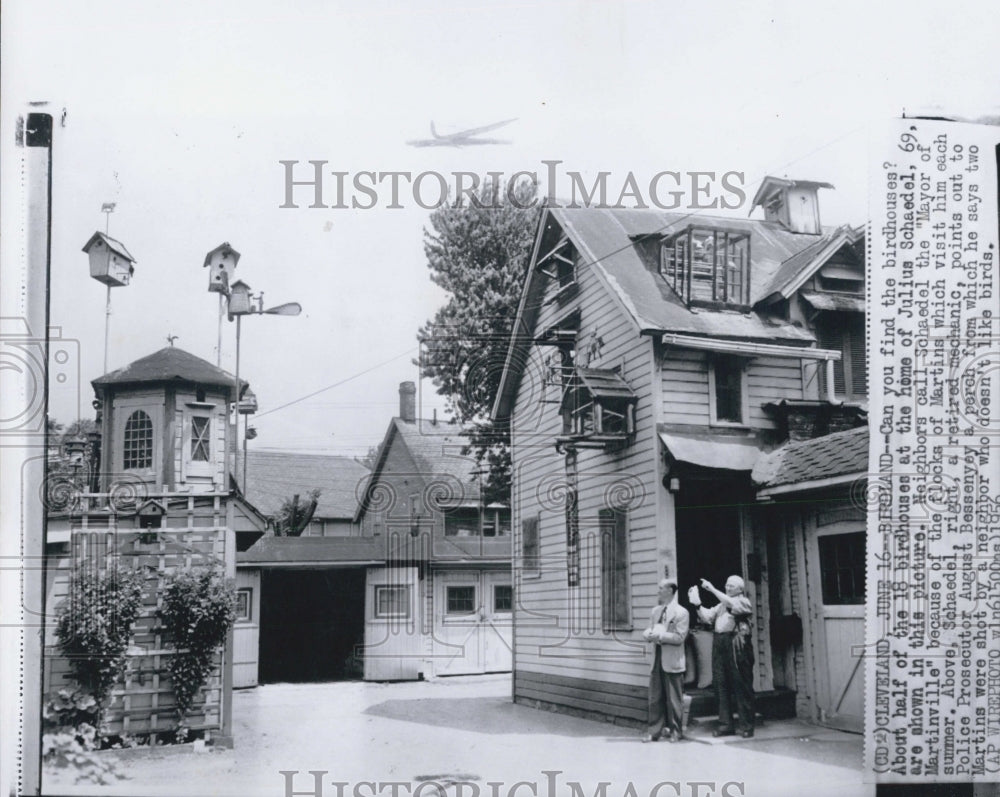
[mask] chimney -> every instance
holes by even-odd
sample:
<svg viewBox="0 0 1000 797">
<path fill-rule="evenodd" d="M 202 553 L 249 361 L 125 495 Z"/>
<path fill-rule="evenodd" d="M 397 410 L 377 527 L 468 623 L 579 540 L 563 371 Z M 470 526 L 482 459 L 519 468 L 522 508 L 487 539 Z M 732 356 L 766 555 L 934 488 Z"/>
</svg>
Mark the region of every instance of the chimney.
<svg viewBox="0 0 1000 797">
<path fill-rule="evenodd" d="M 399 416 L 401 420 L 410 423 L 414 423 L 416 419 L 416 409 L 415 405 L 416 387 L 414 382 L 410 381 L 403 381 L 399 387 Z"/>
<path fill-rule="evenodd" d="M 823 188 L 833 189 L 834 185 L 824 182 L 785 179 L 769 176 L 764 178 L 751 205 L 751 214 L 758 205 L 764 209 L 766 221 L 779 223 L 791 232 L 817 235 L 822 233 L 818 196 L 818 189 Z"/>
</svg>

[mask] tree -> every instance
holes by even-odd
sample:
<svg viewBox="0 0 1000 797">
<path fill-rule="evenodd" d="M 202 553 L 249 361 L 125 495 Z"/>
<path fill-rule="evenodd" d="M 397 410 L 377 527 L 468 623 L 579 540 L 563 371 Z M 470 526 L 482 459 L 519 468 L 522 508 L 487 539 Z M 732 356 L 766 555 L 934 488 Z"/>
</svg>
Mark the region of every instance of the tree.
<svg viewBox="0 0 1000 797">
<path fill-rule="evenodd" d="M 295 537 L 300 536 L 313 517 L 321 491 L 318 489 L 314 489 L 307 494 L 306 500 L 302 500 L 299 494 L 284 500 L 275 517 L 275 530 L 276 536 L 284 536 Z"/>
<path fill-rule="evenodd" d="M 380 446 L 376 445 L 374 446 L 370 446 L 365 456 L 357 459 L 358 462 L 366 467 L 370 470 L 374 470 L 380 450 Z"/>
<path fill-rule="evenodd" d="M 417 333 L 422 346 L 420 361 L 421 375 L 431 377 L 439 393 L 447 398 L 449 414 L 464 426 L 470 443 L 465 452 L 472 452 L 485 472 L 484 486 L 487 500 L 508 499 L 510 485 L 509 424 L 490 421 L 489 414 L 498 389 L 528 263 L 539 213 L 536 182 L 524 179 L 505 192 L 494 182 L 486 182 L 469 202 L 465 196 L 432 212 L 430 219 L 431 230 L 424 230 L 424 248 L 432 281 L 450 294 L 447 303 Z"/>
</svg>

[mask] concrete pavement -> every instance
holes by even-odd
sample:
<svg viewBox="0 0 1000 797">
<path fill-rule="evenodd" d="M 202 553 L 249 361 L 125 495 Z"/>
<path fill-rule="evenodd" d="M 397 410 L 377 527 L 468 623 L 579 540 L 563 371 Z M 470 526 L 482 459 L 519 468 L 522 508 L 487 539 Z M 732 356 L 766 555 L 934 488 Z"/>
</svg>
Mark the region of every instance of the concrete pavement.
<svg viewBox="0 0 1000 797">
<path fill-rule="evenodd" d="M 642 744 L 636 730 L 511 704 L 509 676 L 474 676 L 425 682 L 386 684 L 351 682 L 320 684 L 277 684 L 236 692 L 234 704 L 235 749 L 194 752 L 190 746 L 105 752 L 100 754 L 116 762 L 126 779 L 110 786 L 73 786 L 63 773 L 47 773 L 44 783 L 47 793 L 158 795 L 266 795 L 276 797 L 443 797 L 510 797 L 689 797 L 797 795 L 851 797 L 875 793 L 861 782 L 861 737 L 791 721 L 769 723 L 752 739 L 712 740 L 709 725 L 694 726 L 690 742 Z"/>
</svg>

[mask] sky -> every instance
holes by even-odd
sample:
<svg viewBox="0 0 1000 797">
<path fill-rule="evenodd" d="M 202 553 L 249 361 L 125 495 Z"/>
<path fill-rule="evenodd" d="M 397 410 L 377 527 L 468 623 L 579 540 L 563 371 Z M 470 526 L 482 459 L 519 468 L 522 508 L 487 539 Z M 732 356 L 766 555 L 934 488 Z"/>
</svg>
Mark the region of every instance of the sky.
<svg viewBox="0 0 1000 797">
<path fill-rule="evenodd" d="M 115 202 L 109 230 L 138 260 L 133 283 L 112 291 L 109 371 L 165 346 L 171 334 L 179 347 L 215 362 L 219 307 L 202 264 L 207 252 L 225 240 L 243 254 L 236 275 L 264 295 L 265 306 L 296 300 L 305 308 L 299 317 L 253 316 L 242 324 L 241 371 L 259 398 L 254 447 L 360 455 L 379 442 L 398 407 L 398 383 L 418 379 L 416 331 L 447 298 L 429 279 L 422 238 L 429 216 L 404 189 L 401 209 L 391 209 L 385 188 L 372 209 L 312 208 L 299 188 L 299 209 L 284 208 L 283 160 L 325 160 L 329 171 L 542 172 L 544 159 L 589 176 L 608 170 L 613 186 L 630 172 L 647 177 L 662 170 L 744 172 L 748 198 L 766 173 L 831 182 L 836 189 L 820 193 L 823 224 L 864 223 L 869 142 L 889 117 L 935 107 L 971 115 L 997 107 L 999 16 L 988 3 L 600 3 L 596 2 L 494 3 L 178 2 L 174 3 L 10 1 L 3 6 L 3 91 L 7 121 L 29 101 L 48 100 L 58 119 L 54 142 L 51 318 L 63 338 L 79 341 L 75 377 L 51 390 L 51 414 L 63 423 L 92 414 L 90 381 L 103 373 L 105 287 L 90 278 L 83 244 L 106 223 L 101 204 Z M 431 120 L 443 132 L 507 120 L 517 120 L 492 134 L 512 144 L 477 148 L 413 148 L 406 141 L 429 137 Z M 445 401 L 425 379 L 418 394 L 422 416 L 445 412 Z M 230 371 L 235 365 L 235 324 L 224 322 L 221 362 Z"/>
</svg>

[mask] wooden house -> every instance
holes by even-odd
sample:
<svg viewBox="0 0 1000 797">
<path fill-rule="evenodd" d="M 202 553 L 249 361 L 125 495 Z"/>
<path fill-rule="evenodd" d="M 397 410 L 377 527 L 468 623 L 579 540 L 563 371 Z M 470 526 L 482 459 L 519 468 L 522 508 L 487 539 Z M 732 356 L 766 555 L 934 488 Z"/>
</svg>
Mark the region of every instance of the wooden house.
<svg viewBox="0 0 1000 797">
<path fill-rule="evenodd" d="M 649 210 L 548 207 L 541 215 L 493 416 L 511 423 L 513 467 L 513 524 L 515 531 L 514 696 L 517 701 L 639 722 L 645 721 L 647 681 L 651 652 L 640 638 L 660 577 L 678 577 L 683 604 L 688 587 L 705 577 L 720 587 L 731 573 L 744 576 L 754 608 L 755 678 L 759 709 L 771 714 L 793 714 L 798 683 L 789 677 L 783 650 L 772 655 L 771 625 L 785 610 L 773 600 L 776 574 L 767 567 L 773 540 L 758 508 L 751 473 L 759 458 L 796 435 L 814 436 L 860 424 L 865 418 L 864 321 L 864 238 L 852 228 L 822 228 L 816 194 L 825 184 L 768 178 L 753 203 L 764 207 L 765 219 L 734 219 Z M 694 713 L 714 711 L 706 632 L 692 634 L 688 688 L 695 693 Z"/>
<path fill-rule="evenodd" d="M 167 665 L 175 647 L 156 617 L 160 599 L 170 574 L 214 569 L 227 579 L 234 579 L 237 546 L 248 546 L 265 532 L 265 519 L 232 491 L 228 473 L 232 445 L 228 417 L 236 395 L 236 378 L 205 360 L 170 346 L 94 380 L 100 437 L 99 461 L 90 476 L 90 490 L 79 490 L 79 484 L 50 484 L 46 540 L 47 572 L 46 604 L 48 616 L 55 617 L 70 588 L 73 566 L 84 564 L 99 570 L 112 559 L 145 574 L 144 603 L 128 650 L 129 664 L 124 683 L 116 686 L 107 715 L 108 733 L 157 736 L 175 731 L 178 721 Z M 216 655 L 215 666 L 185 723 L 189 728 L 225 740 L 231 737 L 233 635 Z M 46 694 L 69 685 L 69 669 L 56 644 L 53 622 L 45 630 L 44 687 Z"/>
<path fill-rule="evenodd" d="M 371 473 L 359 465 L 320 463 L 308 455 L 272 455 L 271 467 L 283 470 L 281 479 L 255 473 L 255 459 L 249 460 L 249 497 L 269 512 L 278 493 L 305 492 L 314 485 L 322 490 L 317 512 L 325 524 L 296 538 L 268 535 L 237 555 L 239 585 L 246 590 L 250 625 L 257 625 L 257 661 L 248 647 L 236 676 L 237 687 L 284 680 L 308 681 L 350 678 L 384 681 L 511 670 L 510 625 L 512 606 L 510 508 L 483 502 L 476 478 L 474 458 L 461 453 L 466 442 L 458 426 L 415 418 L 415 386 L 409 381 L 400 387 L 401 411 L 390 423 Z M 338 526 L 326 525 L 328 514 L 335 516 Z M 350 524 L 341 514 L 351 504 Z M 321 473 L 336 480 L 316 482 Z M 324 510 L 324 494 L 332 507 Z"/>
</svg>

